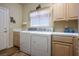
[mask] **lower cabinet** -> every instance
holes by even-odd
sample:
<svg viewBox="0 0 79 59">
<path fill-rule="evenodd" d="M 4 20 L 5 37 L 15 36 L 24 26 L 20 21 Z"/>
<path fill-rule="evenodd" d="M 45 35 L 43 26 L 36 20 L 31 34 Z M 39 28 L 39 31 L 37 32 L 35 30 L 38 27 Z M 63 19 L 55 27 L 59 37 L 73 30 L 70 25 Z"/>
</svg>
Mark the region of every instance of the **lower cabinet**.
<svg viewBox="0 0 79 59">
<path fill-rule="evenodd" d="M 51 55 L 58 56 L 72 56 L 73 54 L 73 46 L 74 45 L 65 43 L 57 42 L 53 42 L 52 45 L 53 49 L 52 53 L 54 54 Z"/>
<path fill-rule="evenodd" d="M 20 47 L 20 32 L 13 32 L 13 46 Z"/>
<path fill-rule="evenodd" d="M 75 38 L 74 43 L 75 41 L 74 45 L 75 49 L 74 48 L 75 54 L 75 56 L 79 56 L 79 38 Z"/>
<path fill-rule="evenodd" d="M 60 36 L 53 36 L 52 41 L 52 56 L 73 56 L 74 54 L 74 48 L 73 41 L 73 37 Z"/>
<path fill-rule="evenodd" d="M 59 36 L 61 35 L 57 36 L 52 36 L 52 42 L 51 39 L 51 35 L 44 34 L 46 35 L 42 34 L 37 34 L 29 33 L 21 32 L 20 35 L 20 50 L 30 55 L 35 56 L 51 56 L 52 53 L 52 56 L 70 56 L 79 55 L 79 39 L 75 39 L 74 37 L 68 36 Z"/>
</svg>

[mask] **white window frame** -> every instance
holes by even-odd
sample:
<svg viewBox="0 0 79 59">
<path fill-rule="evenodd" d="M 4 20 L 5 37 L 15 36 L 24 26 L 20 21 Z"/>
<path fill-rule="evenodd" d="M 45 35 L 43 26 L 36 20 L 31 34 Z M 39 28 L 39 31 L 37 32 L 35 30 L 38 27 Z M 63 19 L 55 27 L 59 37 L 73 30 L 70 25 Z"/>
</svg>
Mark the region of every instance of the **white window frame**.
<svg viewBox="0 0 79 59">
<path fill-rule="evenodd" d="M 35 10 L 31 12 L 30 13 L 29 15 L 34 12 L 38 12 L 42 10 L 49 10 L 49 17 L 50 15 L 49 21 L 49 25 L 48 26 L 46 25 L 41 25 L 43 26 L 38 25 L 34 25 L 32 26 L 31 22 L 31 18 L 30 21 L 30 27 L 50 27 L 52 26 L 51 21 L 52 23 L 51 19 L 52 21 L 52 16 L 53 12 L 52 14 L 52 8 L 50 7 L 44 7 L 46 8 L 42 8 L 38 10 Z M 39 20 L 39 22 L 40 22 L 40 21 Z"/>
</svg>

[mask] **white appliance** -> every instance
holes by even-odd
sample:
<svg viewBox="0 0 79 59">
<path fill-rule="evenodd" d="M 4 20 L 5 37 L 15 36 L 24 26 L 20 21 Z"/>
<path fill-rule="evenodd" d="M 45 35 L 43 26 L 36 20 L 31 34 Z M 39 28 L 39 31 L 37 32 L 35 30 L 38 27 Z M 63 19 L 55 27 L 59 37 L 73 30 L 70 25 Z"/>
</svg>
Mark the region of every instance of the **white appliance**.
<svg viewBox="0 0 79 59">
<path fill-rule="evenodd" d="M 32 34 L 31 39 L 31 55 L 34 56 L 51 56 L 51 35 L 39 34 Z"/>
<path fill-rule="evenodd" d="M 30 54 L 30 33 L 22 32 L 20 32 L 20 50 L 28 54 Z"/>
<path fill-rule="evenodd" d="M 10 22 L 9 17 L 9 10 L 6 8 L 0 7 L 0 50 L 5 49 L 9 47 L 9 20 Z"/>
<path fill-rule="evenodd" d="M 50 56 L 51 54 L 51 34 L 47 34 L 44 32 L 45 33 L 40 32 L 42 33 L 39 32 L 29 31 L 21 31 L 20 36 L 20 50 L 24 52 L 33 56 Z"/>
</svg>

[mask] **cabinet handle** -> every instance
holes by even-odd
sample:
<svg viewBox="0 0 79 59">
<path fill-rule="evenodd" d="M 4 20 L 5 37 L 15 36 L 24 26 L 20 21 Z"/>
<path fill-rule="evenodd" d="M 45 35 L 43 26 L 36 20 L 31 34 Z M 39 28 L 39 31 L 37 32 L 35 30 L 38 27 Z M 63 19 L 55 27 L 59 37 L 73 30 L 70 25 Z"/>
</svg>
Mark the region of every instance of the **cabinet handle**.
<svg viewBox="0 0 79 59">
<path fill-rule="evenodd" d="M 78 16 L 72 16 L 74 17 L 69 17 L 72 18 L 78 18 Z"/>
<path fill-rule="evenodd" d="M 3 31 L 6 33 L 8 31 Z"/>
<path fill-rule="evenodd" d="M 63 18 L 56 18 L 59 19 L 65 19 Z"/>
</svg>

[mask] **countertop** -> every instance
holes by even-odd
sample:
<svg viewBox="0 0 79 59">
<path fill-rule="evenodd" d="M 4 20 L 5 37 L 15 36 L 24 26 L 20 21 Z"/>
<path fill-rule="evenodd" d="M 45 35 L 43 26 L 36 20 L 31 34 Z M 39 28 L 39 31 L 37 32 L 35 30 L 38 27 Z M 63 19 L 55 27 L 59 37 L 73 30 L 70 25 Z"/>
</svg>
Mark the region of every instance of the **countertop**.
<svg viewBox="0 0 79 59">
<path fill-rule="evenodd" d="M 13 29 L 13 32 L 21 32 L 23 30 L 19 29 Z"/>
<path fill-rule="evenodd" d="M 79 36 L 78 33 L 70 33 L 58 32 L 49 32 L 37 31 L 26 31 L 28 30 L 23 31 L 19 29 L 14 29 L 13 31 L 19 32 L 30 33 L 34 34 L 38 34 L 51 35 L 57 35 L 70 36 L 77 36 L 78 37 Z"/>
</svg>

